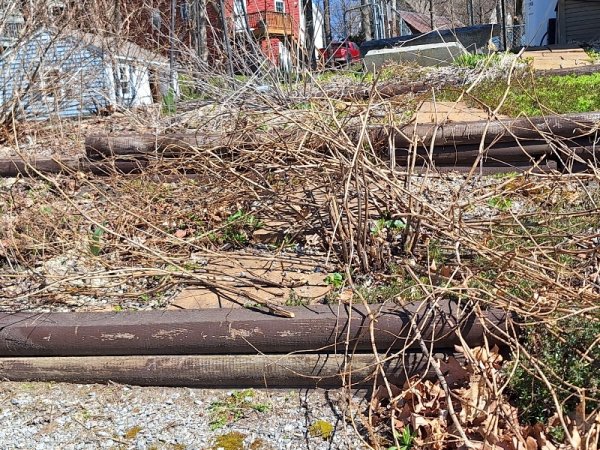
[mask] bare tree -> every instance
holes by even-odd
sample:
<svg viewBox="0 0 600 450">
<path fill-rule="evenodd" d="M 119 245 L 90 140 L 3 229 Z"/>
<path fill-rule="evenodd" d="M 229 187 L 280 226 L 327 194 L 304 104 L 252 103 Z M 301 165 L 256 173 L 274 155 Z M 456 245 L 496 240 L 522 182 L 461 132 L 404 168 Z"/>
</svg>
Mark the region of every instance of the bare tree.
<svg viewBox="0 0 600 450">
<path fill-rule="evenodd" d="M 323 13 L 324 21 L 325 47 L 328 47 L 331 42 L 332 38 L 331 21 L 331 9 L 330 0 L 323 0 Z"/>
<path fill-rule="evenodd" d="M 372 18 L 371 3 L 367 0 L 361 0 L 361 30 L 365 40 L 369 40 L 373 39 L 372 28 Z"/>
</svg>

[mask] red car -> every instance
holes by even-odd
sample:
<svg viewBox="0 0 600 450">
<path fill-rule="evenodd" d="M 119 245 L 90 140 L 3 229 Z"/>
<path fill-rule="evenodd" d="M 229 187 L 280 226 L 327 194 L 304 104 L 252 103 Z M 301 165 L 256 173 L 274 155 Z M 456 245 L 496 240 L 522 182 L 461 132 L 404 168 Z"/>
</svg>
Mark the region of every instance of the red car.
<svg viewBox="0 0 600 450">
<path fill-rule="evenodd" d="M 323 54 L 324 54 L 326 64 L 348 64 L 360 61 L 361 57 L 358 45 L 350 41 L 344 41 L 342 42 L 332 42 L 327 50 L 326 48 Z"/>
</svg>

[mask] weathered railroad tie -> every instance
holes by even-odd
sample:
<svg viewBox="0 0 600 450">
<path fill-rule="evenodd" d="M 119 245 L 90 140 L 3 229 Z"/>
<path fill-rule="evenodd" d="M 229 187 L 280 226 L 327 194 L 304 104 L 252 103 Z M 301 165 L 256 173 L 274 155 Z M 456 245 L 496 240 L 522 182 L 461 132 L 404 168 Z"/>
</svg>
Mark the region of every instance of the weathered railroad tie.
<svg viewBox="0 0 600 450">
<path fill-rule="evenodd" d="M 449 365 L 455 364 L 459 355 L 454 355 L 454 347 L 464 341 L 473 346 L 482 345 L 484 341 L 499 342 L 489 330 L 509 330 L 512 318 L 501 310 L 491 309 L 478 315 L 462 309 L 452 301 L 443 301 L 434 309 L 421 301 L 403 307 L 371 305 L 375 318 L 373 323 L 365 307 L 338 305 L 318 305 L 292 308 L 295 318 L 282 318 L 247 309 L 230 309 L 97 313 L 0 313 L 0 378 L 12 380 L 66 381 L 83 383 L 115 381 L 142 385 L 237 386 L 305 387 L 312 386 L 330 387 L 341 385 L 343 376 L 351 372 L 353 383 L 363 385 L 371 382 L 377 360 L 373 352 L 375 347 L 383 360 L 386 372 L 396 383 L 423 371 L 432 376 L 428 359 L 420 350 L 422 342 L 415 338 L 414 327 L 418 327 L 424 344 Z M 386 353 L 403 350 L 403 357 L 385 358 Z M 376 340 L 371 343 L 371 326 Z"/>
</svg>

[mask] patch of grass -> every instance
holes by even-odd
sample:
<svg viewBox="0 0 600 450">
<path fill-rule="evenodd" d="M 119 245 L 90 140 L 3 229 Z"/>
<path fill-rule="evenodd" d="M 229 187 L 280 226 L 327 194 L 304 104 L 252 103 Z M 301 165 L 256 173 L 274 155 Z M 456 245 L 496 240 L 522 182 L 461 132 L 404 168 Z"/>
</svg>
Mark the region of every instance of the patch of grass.
<svg viewBox="0 0 600 450">
<path fill-rule="evenodd" d="M 270 408 L 269 404 L 257 402 L 253 401 L 256 393 L 252 388 L 240 391 L 235 391 L 224 400 L 214 402 L 209 406 L 210 416 L 210 429 L 215 430 L 223 427 L 229 423 L 242 419 L 248 411 L 267 412 Z"/>
<path fill-rule="evenodd" d="M 597 363 L 600 359 L 600 344 L 597 339 L 600 334 L 600 317 L 595 320 L 584 320 L 573 317 L 559 322 L 556 328 L 560 330 L 558 337 L 552 333 L 545 324 L 526 327 L 522 329 L 523 346 L 541 363 L 545 374 L 553 385 L 558 398 L 562 405 L 565 413 L 572 413 L 580 400 L 577 389 L 586 394 L 586 406 L 588 413 L 600 406 L 600 368 Z M 523 419 L 530 423 L 544 422 L 554 414 L 555 407 L 548 387 L 536 374 L 533 366 L 527 359 L 516 362 L 515 374 L 510 381 L 510 394 Z"/>
<path fill-rule="evenodd" d="M 396 282 L 389 283 L 370 287 L 360 287 L 358 289 L 363 298 L 370 304 L 387 302 L 395 299 L 403 294 L 404 287 Z"/>
<path fill-rule="evenodd" d="M 142 431 L 142 427 L 137 425 L 130 428 L 125 432 L 124 437 L 125 439 L 130 440 L 135 439 L 140 432 Z"/>
<path fill-rule="evenodd" d="M 240 432 L 235 431 L 228 433 L 216 437 L 212 449 L 215 450 L 219 449 L 228 450 L 244 450 L 244 442 L 246 435 Z"/>
<path fill-rule="evenodd" d="M 335 429 L 333 425 L 329 422 L 324 420 L 318 420 L 312 424 L 308 428 L 308 432 L 311 437 L 319 437 L 325 440 L 329 440 L 333 435 Z"/>
<path fill-rule="evenodd" d="M 496 196 L 491 198 L 488 200 L 488 206 L 497 209 L 501 211 L 507 211 L 511 208 L 513 203 L 511 199 L 507 197 L 500 196 Z"/>
<path fill-rule="evenodd" d="M 497 53 L 485 54 L 480 54 L 466 53 L 468 54 L 461 55 L 455 59 L 454 64 L 459 67 L 464 67 L 473 69 L 480 68 L 484 66 L 488 66 L 497 63 L 501 60 L 501 54 Z"/>
<path fill-rule="evenodd" d="M 600 73 L 580 75 L 546 76 L 535 78 L 530 75 L 515 79 L 509 91 L 505 102 L 499 112 L 512 117 L 521 115 L 534 116 L 552 113 L 562 114 L 571 113 L 582 113 L 600 110 Z M 472 97 L 465 97 L 465 101 L 471 106 L 480 107 L 482 103 L 494 109 L 499 105 L 508 86 L 506 79 L 483 81 L 472 90 Z M 456 101 L 461 93 L 456 90 L 442 90 L 438 96 L 438 100 Z"/>
</svg>

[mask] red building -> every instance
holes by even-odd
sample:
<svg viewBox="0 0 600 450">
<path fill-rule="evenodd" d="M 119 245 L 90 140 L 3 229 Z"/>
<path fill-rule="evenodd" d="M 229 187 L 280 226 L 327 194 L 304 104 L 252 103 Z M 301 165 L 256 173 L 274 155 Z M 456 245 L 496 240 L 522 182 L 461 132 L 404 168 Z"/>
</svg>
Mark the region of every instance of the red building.
<svg viewBox="0 0 600 450">
<path fill-rule="evenodd" d="M 301 0 L 223 0 L 226 31 L 225 34 L 219 0 L 206 3 L 206 23 L 202 19 L 202 14 L 198 12 L 203 2 L 195 1 L 176 0 L 176 44 L 178 59 L 183 61 L 187 57 L 197 57 L 204 41 L 208 51 L 208 62 L 217 65 L 223 63 L 228 41 L 237 64 L 240 58 L 249 56 L 255 59 L 262 51 L 261 58 L 266 57 L 275 64 L 293 64 L 303 51 L 304 46 L 305 24 Z M 139 44 L 147 48 L 156 49 L 166 54 L 170 47 L 169 31 L 172 5 L 170 0 L 146 0 L 136 8 L 137 1 L 128 1 L 126 8 L 130 11 L 124 12 L 123 17 L 130 17 L 129 29 L 133 31 L 131 37 Z M 199 31 L 204 23 L 206 31 L 205 38 Z"/>
</svg>

